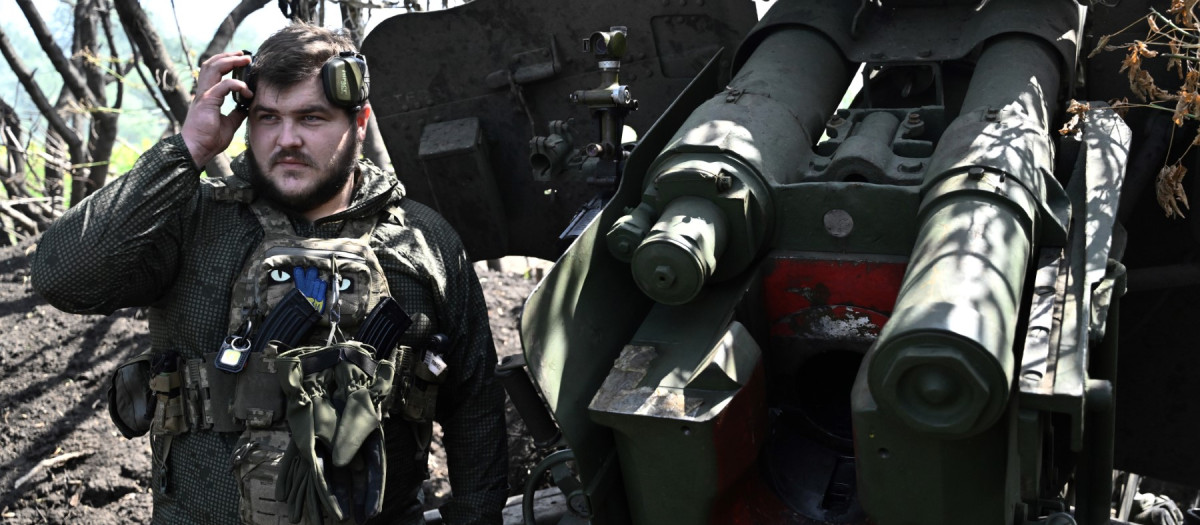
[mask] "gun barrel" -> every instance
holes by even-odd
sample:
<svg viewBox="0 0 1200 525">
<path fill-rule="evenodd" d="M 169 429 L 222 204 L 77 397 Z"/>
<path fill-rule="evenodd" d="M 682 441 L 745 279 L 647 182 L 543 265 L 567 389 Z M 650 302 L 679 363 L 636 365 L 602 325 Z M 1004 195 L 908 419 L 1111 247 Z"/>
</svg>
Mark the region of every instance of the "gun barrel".
<svg viewBox="0 0 1200 525">
<path fill-rule="evenodd" d="M 1015 367 L 1013 348 L 1020 305 L 1038 219 L 1039 203 L 1045 199 L 1045 180 L 1054 170 L 1047 122 L 1060 86 L 1059 62 L 1052 48 L 1032 37 L 1008 36 L 991 41 L 979 59 L 961 114 L 944 134 L 931 162 L 920 213 L 920 229 L 893 315 L 873 349 L 868 370 L 869 388 L 881 407 L 894 414 L 915 430 L 951 437 L 967 437 L 990 427 L 1000 416 L 1008 400 Z"/>
<path fill-rule="evenodd" d="M 609 234 L 610 249 L 619 260 L 631 260 L 634 280 L 646 294 L 660 303 L 679 305 L 694 299 L 707 282 L 718 282 L 736 275 L 748 267 L 762 250 L 774 226 L 770 187 L 793 182 L 812 154 L 811 146 L 851 81 L 854 70 L 835 44 L 821 33 L 805 28 L 791 26 L 774 30 L 755 47 L 726 89 L 699 106 L 677 131 L 646 173 L 643 204 L 618 222 Z"/>
</svg>

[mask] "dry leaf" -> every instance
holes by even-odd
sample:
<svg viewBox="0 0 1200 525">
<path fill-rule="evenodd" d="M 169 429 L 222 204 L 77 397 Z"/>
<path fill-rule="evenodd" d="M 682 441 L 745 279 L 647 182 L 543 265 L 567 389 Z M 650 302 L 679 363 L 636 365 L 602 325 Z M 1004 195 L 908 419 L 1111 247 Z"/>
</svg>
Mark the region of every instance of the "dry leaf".
<svg viewBox="0 0 1200 525">
<path fill-rule="evenodd" d="M 1197 19 L 1194 13 L 1194 8 L 1199 0 L 1184 0 L 1183 10 L 1180 14 L 1184 16 L 1184 20 L 1179 24 L 1189 28 L 1197 28 Z"/>
<path fill-rule="evenodd" d="M 1190 70 L 1186 75 L 1182 89 L 1193 93 L 1200 90 L 1200 71 L 1194 70 Z"/>
<path fill-rule="evenodd" d="M 1081 124 L 1086 118 L 1086 114 L 1091 109 L 1089 103 L 1082 103 L 1076 100 L 1071 99 L 1065 113 L 1072 115 L 1059 131 L 1062 136 L 1073 134 L 1082 130 Z"/>
<path fill-rule="evenodd" d="M 1192 104 L 1193 94 L 1181 90 L 1177 102 L 1172 118 L 1176 126 L 1183 126 L 1183 120 L 1188 117 L 1191 110 Z"/>
<path fill-rule="evenodd" d="M 1134 50 L 1141 56 L 1149 58 L 1157 57 L 1159 52 L 1149 49 L 1145 42 L 1141 41 L 1134 41 L 1132 48 Z"/>
<path fill-rule="evenodd" d="M 1107 44 L 1113 35 L 1103 35 L 1091 53 L 1089 53 L 1088 58 L 1092 58 L 1098 54 L 1103 50 L 1110 50 L 1106 48 Z"/>
<path fill-rule="evenodd" d="M 1187 28 L 1196 28 L 1196 18 L 1193 12 L 1195 6 L 1198 0 L 1172 0 L 1172 4 L 1168 12 L 1174 14 L 1174 19 L 1177 25 Z"/>
<path fill-rule="evenodd" d="M 1118 72 L 1118 73 L 1126 71 L 1128 69 L 1130 71 L 1129 75 L 1132 80 L 1137 70 L 1140 70 L 1140 55 L 1135 47 L 1131 45 L 1128 47 L 1129 51 L 1122 63 L 1122 65 Z"/>
<path fill-rule="evenodd" d="M 1157 176 L 1155 187 L 1158 203 L 1168 218 L 1184 218 L 1185 216 L 1180 206 L 1181 202 L 1184 210 L 1189 208 L 1187 198 L 1181 183 L 1187 171 L 1181 163 L 1169 166 L 1164 166 Z"/>
<path fill-rule="evenodd" d="M 1158 87 L 1150 73 L 1137 67 L 1136 72 L 1131 69 L 1130 76 L 1130 89 L 1144 101 L 1151 100 L 1175 100 L 1177 97 Z"/>
<path fill-rule="evenodd" d="M 1071 117 L 1063 126 L 1062 128 L 1058 130 L 1060 134 L 1064 136 L 1073 134 L 1077 132 L 1081 131 L 1081 121 L 1080 117 L 1076 115 Z"/>
</svg>

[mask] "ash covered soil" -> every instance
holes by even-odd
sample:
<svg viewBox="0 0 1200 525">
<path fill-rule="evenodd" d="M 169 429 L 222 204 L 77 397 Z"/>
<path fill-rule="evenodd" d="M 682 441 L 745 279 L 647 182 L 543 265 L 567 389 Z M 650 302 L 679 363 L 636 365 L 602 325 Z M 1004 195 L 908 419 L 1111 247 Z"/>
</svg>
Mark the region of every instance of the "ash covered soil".
<svg viewBox="0 0 1200 525">
<path fill-rule="evenodd" d="M 83 316 L 59 312 L 34 293 L 30 284 L 28 258 L 36 246 L 29 243 L 0 249 L 0 409 L 0 522 L 7 524 L 108 524 L 150 523 L 151 510 L 149 441 L 145 437 L 129 440 L 122 437 L 108 417 L 106 393 L 109 375 L 119 363 L 150 348 L 146 321 L 139 309 L 126 309 L 109 316 Z M 525 298 L 537 283 L 530 275 L 543 265 L 506 262 L 504 270 L 489 270 L 479 263 L 476 267 L 487 301 L 497 353 L 501 357 L 521 353 L 517 322 Z M 506 409 L 510 458 L 509 485 L 518 494 L 529 469 L 541 459 L 510 403 Z M 435 436 L 434 453 L 430 461 L 431 479 L 425 483 L 427 506 L 432 509 L 444 501 L 449 493 L 445 457 L 440 447 L 440 436 Z"/>
</svg>

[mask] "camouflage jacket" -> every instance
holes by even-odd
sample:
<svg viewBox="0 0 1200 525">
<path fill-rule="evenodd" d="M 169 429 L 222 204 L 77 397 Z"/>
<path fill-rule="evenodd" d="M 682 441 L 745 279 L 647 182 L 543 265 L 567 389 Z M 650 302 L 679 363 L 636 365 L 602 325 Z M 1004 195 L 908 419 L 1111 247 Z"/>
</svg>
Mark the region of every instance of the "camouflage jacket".
<svg viewBox="0 0 1200 525">
<path fill-rule="evenodd" d="M 202 178 L 180 136 L 173 136 L 148 149 L 130 171 L 69 210 L 43 236 L 31 261 L 34 288 L 53 306 L 72 313 L 109 314 L 124 307 L 147 306 L 152 345 L 156 352 L 173 350 L 188 358 L 217 349 L 226 335 L 233 282 L 264 234 L 249 206 L 249 162 L 242 156 L 233 161 L 234 175 L 227 180 Z M 448 377 L 439 392 L 436 420 L 442 425 L 453 496 L 441 510 L 449 524 L 498 524 L 507 489 L 503 393 L 493 377 L 496 359 L 480 284 L 454 230 L 432 210 L 407 198 L 397 178 L 364 160 L 359 162 L 360 177 L 349 209 L 311 223 L 297 217 L 291 220 L 299 236 L 336 238 L 345 219 L 391 212 L 376 227 L 370 241 L 385 271 L 391 292 L 414 321 L 401 344 L 411 344 L 437 332 L 448 335 L 452 344 L 445 357 Z M 237 523 L 237 490 L 228 462 L 236 435 L 202 431 L 182 434 L 172 441 L 164 480 L 155 468 L 154 523 Z M 427 453 L 422 453 L 410 425 L 394 416 L 385 422 L 388 468 L 385 508 L 375 523 L 421 523 L 418 496 L 421 481 L 427 478 Z"/>
</svg>

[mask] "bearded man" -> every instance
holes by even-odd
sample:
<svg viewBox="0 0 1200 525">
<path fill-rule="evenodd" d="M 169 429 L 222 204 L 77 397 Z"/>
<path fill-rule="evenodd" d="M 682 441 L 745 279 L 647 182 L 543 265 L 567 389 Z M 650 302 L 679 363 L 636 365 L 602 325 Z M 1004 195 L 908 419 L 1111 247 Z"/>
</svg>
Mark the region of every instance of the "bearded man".
<svg viewBox="0 0 1200 525">
<path fill-rule="evenodd" d="M 296 23 L 269 37 L 252 57 L 243 52 L 220 53 L 202 64 L 194 100 L 180 134 L 164 139 L 141 156 L 133 169 L 72 208 L 44 235 L 32 260 L 33 287 L 51 304 L 70 313 L 105 314 L 133 306 L 147 306 L 153 351 L 117 371 L 109 397 L 114 420 L 127 437 L 149 432 L 153 457 L 154 523 L 423 523 L 421 496 L 433 420 L 442 425 L 453 495 L 440 511 L 448 524 L 498 524 L 507 489 L 503 393 L 493 378 L 496 359 L 480 285 L 457 235 L 437 213 L 407 198 L 396 176 L 359 157 L 369 115 L 367 63 L 345 35 Z M 232 162 L 232 177 L 201 178 L 201 167 L 227 148 L 244 120 L 248 150 Z M 375 332 L 397 335 L 379 349 L 365 343 Z M 302 297 L 303 313 L 275 307 L 293 296 Z M 221 104 L 232 93 L 239 107 L 223 115 Z"/>
</svg>

